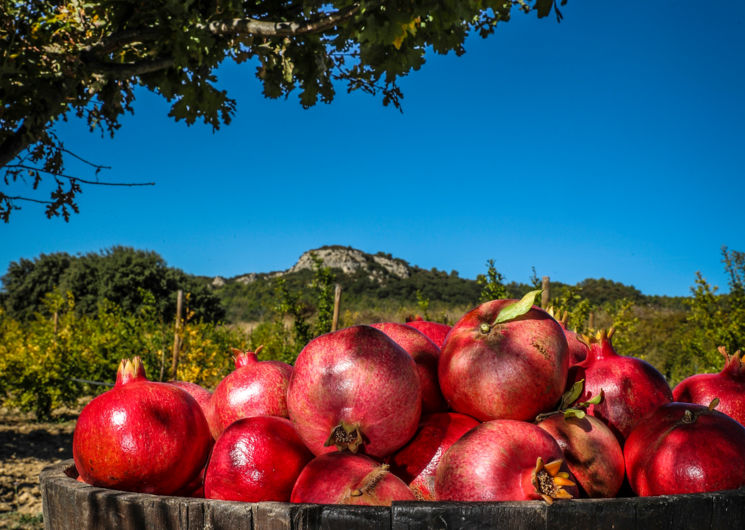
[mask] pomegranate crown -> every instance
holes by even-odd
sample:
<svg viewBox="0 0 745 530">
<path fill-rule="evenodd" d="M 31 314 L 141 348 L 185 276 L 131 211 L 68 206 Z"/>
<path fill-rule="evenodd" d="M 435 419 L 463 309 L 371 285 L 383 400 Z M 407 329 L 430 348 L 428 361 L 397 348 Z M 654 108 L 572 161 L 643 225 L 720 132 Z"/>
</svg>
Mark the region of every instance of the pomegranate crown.
<svg viewBox="0 0 745 530">
<path fill-rule="evenodd" d="M 138 381 L 146 381 L 147 379 L 144 367 L 139 356 L 136 356 L 131 359 L 122 359 L 118 367 L 115 386 L 117 386 Z"/>
<path fill-rule="evenodd" d="M 611 343 L 611 340 L 616 331 L 614 327 L 609 327 L 611 328 L 598 330 L 593 334 L 584 334 L 578 335 L 578 338 L 588 346 L 592 346 L 594 344 Z"/>
<path fill-rule="evenodd" d="M 536 491 L 547 504 L 552 504 L 555 499 L 570 499 L 574 497 L 569 492 L 564 489 L 567 486 L 576 486 L 575 482 L 571 480 L 568 472 L 560 471 L 563 461 L 560 459 L 544 464 L 542 458 L 538 457 L 533 471 L 531 477 L 531 481 Z"/>
<path fill-rule="evenodd" d="M 587 359 L 593 358 L 596 359 L 600 359 L 606 357 L 619 355 L 614 349 L 612 345 L 612 338 L 615 333 L 615 328 L 611 327 L 610 328 L 596 331 L 594 335 L 590 334 L 583 334 L 577 336 L 580 341 L 587 345 L 589 349 Z"/>
<path fill-rule="evenodd" d="M 568 323 L 568 316 L 569 314 L 567 309 L 562 312 L 558 309 L 553 307 L 554 306 L 550 306 L 546 308 L 546 312 L 550 315 L 565 329 L 567 329 Z"/>
<path fill-rule="evenodd" d="M 745 377 L 745 362 L 743 362 L 743 356 L 741 350 L 737 350 L 733 355 L 728 354 L 725 346 L 719 346 L 718 351 L 725 357 L 725 364 L 722 372 L 725 372 L 733 376 L 740 377 Z"/>
<path fill-rule="evenodd" d="M 235 348 L 233 348 L 235 368 L 238 368 L 250 365 L 258 362 L 258 353 L 262 350 L 264 346 L 260 345 L 256 350 L 252 352 L 247 350 L 245 351 Z"/>
</svg>

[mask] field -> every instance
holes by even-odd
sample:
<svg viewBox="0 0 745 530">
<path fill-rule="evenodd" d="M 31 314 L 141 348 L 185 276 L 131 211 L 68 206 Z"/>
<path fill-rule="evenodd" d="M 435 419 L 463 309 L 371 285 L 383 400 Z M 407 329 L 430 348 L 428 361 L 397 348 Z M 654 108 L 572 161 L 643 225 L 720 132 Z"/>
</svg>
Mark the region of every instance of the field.
<svg viewBox="0 0 745 530">
<path fill-rule="evenodd" d="M 39 486 L 39 474 L 44 467 L 72 457 L 72 437 L 78 411 L 67 409 L 56 410 L 52 422 L 36 422 L 33 416 L 4 408 L 0 408 L 0 458 L 2 470 L 0 474 L 0 529 L 43 529 L 41 492 Z"/>
</svg>

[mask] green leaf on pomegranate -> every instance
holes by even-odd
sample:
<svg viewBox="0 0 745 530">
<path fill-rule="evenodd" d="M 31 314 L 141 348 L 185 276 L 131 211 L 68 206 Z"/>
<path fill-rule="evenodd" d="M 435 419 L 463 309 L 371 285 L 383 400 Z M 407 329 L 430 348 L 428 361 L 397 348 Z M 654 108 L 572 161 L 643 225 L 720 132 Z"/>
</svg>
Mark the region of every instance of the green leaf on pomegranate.
<svg viewBox="0 0 745 530">
<path fill-rule="evenodd" d="M 574 403 L 579 398 L 583 391 L 584 387 L 584 379 L 581 379 L 573 384 L 571 388 L 566 392 L 562 395 L 561 402 L 559 409 L 562 410 L 566 409 Z"/>
<path fill-rule="evenodd" d="M 522 299 L 517 302 L 507 305 L 500 311 L 492 325 L 494 325 L 512 320 L 527 313 L 532 308 L 536 296 L 542 292 L 542 289 L 538 289 L 527 293 Z"/>
<path fill-rule="evenodd" d="M 602 388 L 599 393 L 594 396 L 590 399 L 584 402 L 578 403 L 577 404 L 578 407 L 586 408 L 592 405 L 597 405 L 603 400 L 604 396 Z"/>
<path fill-rule="evenodd" d="M 565 419 L 571 418 L 574 417 L 578 419 L 582 419 L 586 416 L 586 412 L 585 411 L 581 409 L 569 408 L 564 411 L 564 415 Z"/>
</svg>

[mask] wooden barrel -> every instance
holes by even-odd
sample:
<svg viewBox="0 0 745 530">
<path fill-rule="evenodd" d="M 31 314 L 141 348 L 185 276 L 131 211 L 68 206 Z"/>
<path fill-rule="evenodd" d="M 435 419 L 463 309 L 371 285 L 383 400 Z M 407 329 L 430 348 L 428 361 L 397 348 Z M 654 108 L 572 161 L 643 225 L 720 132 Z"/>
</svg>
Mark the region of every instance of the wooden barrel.
<svg viewBox="0 0 745 530">
<path fill-rule="evenodd" d="M 182 530 L 323 529 L 469 529 L 658 529 L 745 529 L 745 489 L 698 494 L 639 498 L 585 499 L 558 501 L 551 505 L 538 501 L 512 502 L 396 502 L 390 507 L 379 507 L 297 504 L 275 502 L 245 503 L 132 493 L 94 487 L 78 482 L 72 460 L 43 469 L 40 477 L 45 528 L 49 530 L 87 530 L 91 529 L 142 530 L 178 529 Z"/>
</svg>

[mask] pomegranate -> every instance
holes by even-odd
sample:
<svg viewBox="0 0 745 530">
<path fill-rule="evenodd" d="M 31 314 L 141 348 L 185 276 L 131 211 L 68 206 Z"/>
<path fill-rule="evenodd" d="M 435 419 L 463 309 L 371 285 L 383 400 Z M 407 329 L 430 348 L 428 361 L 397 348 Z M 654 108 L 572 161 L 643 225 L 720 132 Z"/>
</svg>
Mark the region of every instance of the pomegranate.
<svg viewBox="0 0 745 530">
<path fill-rule="evenodd" d="M 435 493 L 434 486 L 436 469 L 443 454 L 451 445 L 467 432 L 481 423 L 471 417 L 457 413 L 434 413 L 422 417 L 418 430 L 413 439 L 405 446 L 393 455 L 390 460 L 391 471 L 406 482 L 418 500 L 435 500 Z"/>
<path fill-rule="evenodd" d="M 372 326 L 382 331 L 409 353 L 416 363 L 417 372 L 422 390 L 422 412 L 427 413 L 445 411 L 448 407 L 441 393 L 437 376 L 438 364 L 440 353 L 439 347 L 422 333 L 407 325 L 393 322 L 371 324 Z"/>
<path fill-rule="evenodd" d="M 548 311 L 557 321 L 561 326 L 565 334 L 568 343 L 569 359 L 570 366 L 578 363 L 582 361 L 586 358 L 589 349 L 587 344 L 581 340 L 576 332 L 568 329 L 568 312 L 564 311 L 562 314 L 558 314 L 558 310 L 555 315 L 553 308 L 549 308 Z"/>
<path fill-rule="evenodd" d="M 717 397 L 719 400 L 718 411 L 728 415 L 745 426 L 745 366 L 740 349 L 732 355 L 729 355 L 724 347 L 720 347 L 719 351 L 725 357 L 725 363 L 721 372 L 716 374 L 696 374 L 680 382 L 673 390 L 674 401 L 696 403 L 706 406 Z"/>
<path fill-rule="evenodd" d="M 579 382 L 563 396 L 559 410 L 541 415 L 537 418 L 537 424 L 554 438 L 563 452 L 567 466 L 586 496 L 610 498 L 616 496 L 622 486 L 625 474 L 623 451 L 615 435 L 603 421 L 585 413 L 584 409 L 592 403 L 575 403 L 583 389 L 583 382 Z M 601 394 L 594 397 L 594 404 L 598 403 L 603 398 Z"/>
<path fill-rule="evenodd" d="M 210 404 L 211 413 L 208 417 L 213 435 L 216 440 L 222 431 L 233 422 L 243 418 L 262 415 L 288 417 L 286 394 L 292 369 L 291 365 L 278 361 L 258 361 L 257 355 L 263 347 L 258 347 L 256 352 L 233 350 L 235 357 L 235 370 L 229 374 L 219 383 L 212 396 Z"/>
<path fill-rule="evenodd" d="M 354 452 L 361 449 L 369 455 L 381 458 L 390 454 L 405 444 L 415 434 L 421 413 L 421 390 L 414 359 L 383 332 L 370 326 L 358 325 L 323 335 L 312 340 L 303 348 L 296 361 L 288 389 L 287 399 L 290 418 L 302 439 L 315 455 L 344 448 Z"/>
<path fill-rule="evenodd" d="M 450 333 L 440 356 L 439 379 L 442 392 L 452 409 L 484 421 L 494 419 L 533 420 L 538 413 L 551 409 L 563 394 L 568 368 L 567 342 L 561 326 L 546 312 L 531 305 L 538 291 L 533 291 L 521 300 L 496 300 L 485 303 L 470 311 L 456 323 Z"/>
<path fill-rule="evenodd" d="M 346 452 L 335 452 L 317 456 L 301 471 L 292 491 L 291 502 L 298 503 L 340 504 L 389 506 L 394 500 L 399 501 L 415 500 L 414 495 L 402 480 L 387 470 L 388 466 L 363 455 L 357 455 Z"/>
<path fill-rule="evenodd" d="M 205 418 L 197 402 L 185 391 L 173 385 L 148 381 L 139 357 L 121 360 L 114 388 L 93 399 L 80 413 L 73 436 L 73 455 L 76 467 L 84 482 L 96 486 L 129 491 L 162 494 L 172 494 L 181 491 L 198 476 L 205 464 L 213 441 Z"/>
<path fill-rule="evenodd" d="M 451 329 L 451 326 L 437 322 L 427 321 L 419 319 L 419 320 L 406 321 L 406 325 L 413 327 L 422 333 L 435 343 L 440 348 L 442 348 L 448 333 Z"/>
<path fill-rule="evenodd" d="M 478 501 L 544 500 L 550 504 L 555 499 L 567 499 L 576 496 L 578 491 L 563 461 L 562 451 L 550 434 L 531 423 L 515 420 L 504 419 L 485 422 L 467 432 L 444 453 L 436 470 L 435 489 L 437 500 Z"/>
<path fill-rule="evenodd" d="M 584 379 L 584 392 L 580 399 L 586 402 L 603 391 L 605 398 L 598 404 L 593 404 L 588 407 L 587 412 L 603 420 L 614 432 L 621 442 L 627 437 L 637 422 L 660 406 L 672 400 L 672 393 L 663 375 L 650 364 L 638 358 L 622 356 L 616 353 L 611 342 L 614 328 L 604 331 L 600 331 L 593 337 L 587 337 L 589 348 L 587 359 L 571 367 L 568 379 L 570 384 Z"/>
<path fill-rule="evenodd" d="M 195 383 L 184 381 L 171 381 L 168 383 L 183 389 L 193 397 L 197 401 L 209 424 L 211 423 L 211 409 L 210 402 L 212 394 L 210 391 Z"/>
<path fill-rule="evenodd" d="M 745 485 L 745 427 L 728 416 L 715 410 L 716 400 L 708 407 L 696 404 L 673 402 L 661 406 L 637 425 L 627 438 L 624 450 L 627 475 L 632 488 L 639 496 L 646 496 L 706 492 L 738 488 Z"/>
<path fill-rule="evenodd" d="M 251 502 L 268 501 L 289 501 L 293 486 L 302 469 L 313 457 L 312 453 L 306 448 L 288 419 L 272 416 L 255 416 L 235 421 L 225 429 L 215 444 L 205 475 L 204 490 L 205 498 Z"/>
</svg>

